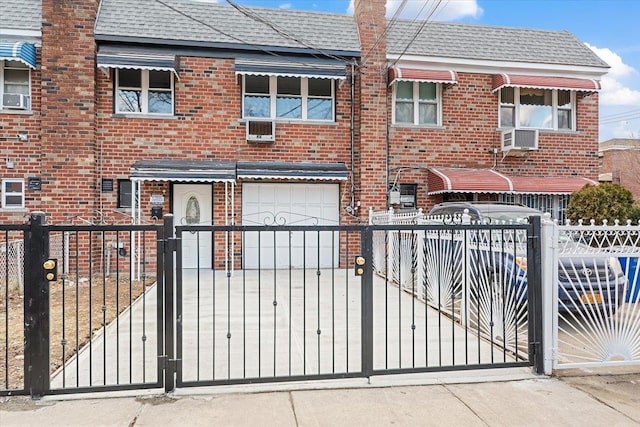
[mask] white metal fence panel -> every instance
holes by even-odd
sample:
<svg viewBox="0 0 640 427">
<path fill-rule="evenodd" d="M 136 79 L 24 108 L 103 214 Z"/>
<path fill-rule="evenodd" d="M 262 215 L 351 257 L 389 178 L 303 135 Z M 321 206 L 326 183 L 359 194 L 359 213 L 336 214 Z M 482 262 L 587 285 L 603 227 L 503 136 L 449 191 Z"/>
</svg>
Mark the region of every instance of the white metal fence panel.
<svg viewBox="0 0 640 427">
<path fill-rule="evenodd" d="M 570 225 L 558 226 L 554 236 L 556 243 L 554 268 L 557 272 L 557 288 L 553 289 L 554 301 L 554 368 L 575 368 L 640 364 L 640 288 L 638 266 L 640 255 L 640 227 L 629 225 L 609 225 L 597 226 L 591 225 Z"/>
</svg>

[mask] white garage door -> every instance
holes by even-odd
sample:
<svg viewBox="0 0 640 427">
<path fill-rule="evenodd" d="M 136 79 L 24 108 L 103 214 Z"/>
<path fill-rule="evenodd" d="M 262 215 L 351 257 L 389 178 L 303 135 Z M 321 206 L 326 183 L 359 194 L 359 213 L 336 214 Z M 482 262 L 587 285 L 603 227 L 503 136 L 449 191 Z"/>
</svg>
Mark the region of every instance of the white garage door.
<svg viewBox="0 0 640 427">
<path fill-rule="evenodd" d="M 242 199 L 243 225 L 269 225 L 273 226 L 284 225 L 339 225 L 339 184 L 244 183 L 242 187 Z M 243 242 L 244 268 L 250 269 L 265 268 L 313 268 L 328 268 L 338 263 L 338 233 L 309 231 L 305 232 L 276 232 L 246 233 Z"/>
</svg>

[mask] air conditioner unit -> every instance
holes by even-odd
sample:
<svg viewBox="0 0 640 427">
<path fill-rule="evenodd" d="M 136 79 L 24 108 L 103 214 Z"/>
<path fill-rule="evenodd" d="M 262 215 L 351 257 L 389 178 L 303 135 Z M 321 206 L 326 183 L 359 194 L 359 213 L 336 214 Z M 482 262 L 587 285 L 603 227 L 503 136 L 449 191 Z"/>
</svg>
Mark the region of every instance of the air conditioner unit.
<svg viewBox="0 0 640 427">
<path fill-rule="evenodd" d="M 252 142 L 275 142 L 275 121 L 253 120 L 247 120 L 246 125 L 246 140 Z"/>
<path fill-rule="evenodd" d="M 519 151 L 538 150 L 538 130 L 511 129 L 502 133 L 501 143 L 502 151 L 505 152 L 509 152 L 514 150 Z"/>
<path fill-rule="evenodd" d="M 2 104 L 3 108 L 14 109 L 30 109 L 30 96 L 21 94 L 5 93 L 2 98 Z"/>
</svg>

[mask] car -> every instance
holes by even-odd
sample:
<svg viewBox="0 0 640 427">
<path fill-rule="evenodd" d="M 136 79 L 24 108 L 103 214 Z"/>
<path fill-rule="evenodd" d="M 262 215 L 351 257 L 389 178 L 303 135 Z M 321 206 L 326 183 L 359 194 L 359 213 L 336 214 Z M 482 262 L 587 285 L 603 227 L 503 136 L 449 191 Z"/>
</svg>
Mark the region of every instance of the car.
<svg viewBox="0 0 640 427">
<path fill-rule="evenodd" d="M 624 300 L 624 293 L 628 282 L 620 263 L 616 257 L 589 257 L 577 255 L 573 257 L 562 257 L 558 264 L 558 309 L 562 312 L 584 313 L 581 315 L 596 316 L 600 313 L 606 316 L 614 314 L 619 306 Z M 519 239 L 515 231 L 503 233 L 478 230 L 471 245 L 469 264 L 472 288 L 482 288 L 482 282 L 493 282 L 501 278 L 503 283 L 509 283 L 512 296 L 517 302 L 526 302 L 526 277 L 527 263 L 524 240 L 518 245 L 513 243 Z M 474 202 L 446 202 L 433 206 L 428 217 L 445 223 L 462 224 L 526 224 L 531 216 L 543 216 L 544 212 L 524 206 L 509 204 Z M 582 243 L 571 240 L 570 236 L 560 234 L 561 246 L 577 254 L 594 251 Z M 481 289 L 474 292 L 483 292 Z"/>
</svg>

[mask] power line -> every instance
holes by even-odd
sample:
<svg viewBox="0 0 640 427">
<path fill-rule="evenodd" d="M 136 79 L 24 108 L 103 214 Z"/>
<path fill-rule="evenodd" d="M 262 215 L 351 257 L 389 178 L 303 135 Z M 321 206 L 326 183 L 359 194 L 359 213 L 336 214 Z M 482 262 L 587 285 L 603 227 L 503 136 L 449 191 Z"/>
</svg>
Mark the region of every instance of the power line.
<svg viewBox="0 0 640 427">
<path fill-rule="evenodd" d="M 629 110 L 619 113 L 613 113 L 608 115 L 604 115 L 599 118 L 601 119 L 607 119 L 614 118 L 614 117 L 626 115 L 632 113 L 640 113 L 640 109 L 632 109 L 634 110 Z"/>
<path fill-rule="evenodd" d="M 382 40 L 395 25 L 398 21 L 399 16 L 404 9 L 408 1 L 409 0 L 402 0 L 402 3 L 399 5 L 391 19 L 388 21 L 382 34 L 379 35 L 372 46 L 361 58 L 361 65 L 364 66 L 369 56 L 374 50 Z"/>
<path fill-rule="evenodd" d="M 277 53 L 258 45 L 249 42 L 236 36 L 227 33 L 217 28 L 210 24 L 168 4 L 162 0 L 153 0 L 157 3 L 160 4 L 169 9 L 188 19 L 198 23 L 216 32 L 217 33 L 230 38 L 241 43 L 255 48 L 265 53 L 275 57 L 282 58 L 282 56 Z M 287 61 L 293 63 L 305 66 L 305 67 L 316 68 L 316 64 L 300 61 L 289 60 L 292 58 L 287 58 Z M 343 59 L 341 60 L 345 62 L 349 62 Z"/>
<path fill-rule="evenodd" d="M 433 16 L 442 2 L 442 0 L 437 0 L 435 7 L 432 8 L 428 15 L 422 23 L 403 51 L 395 60 L 390 66 L 391 67 L 397 64 L 397 63 L 417 38 L 426 26 L 429 21 Z M 416 19 L 425 7 L 427 3 L 425 3 L 416 17 Z"/>
<path fill-rule="evenodd" d="M 346 63 L 350 63 L 349 61 L 329 53 L 308 43 L 278 27 L 255 12 L 245 7 L 239 5 L 232 0 L 225 0 L 229 5 L 245 16 L 255 21 L 263 24 L 267 26 L 283 37 L 296 42 L 310 49 L 318 51 L 321 55 Z"/>
</svg>

